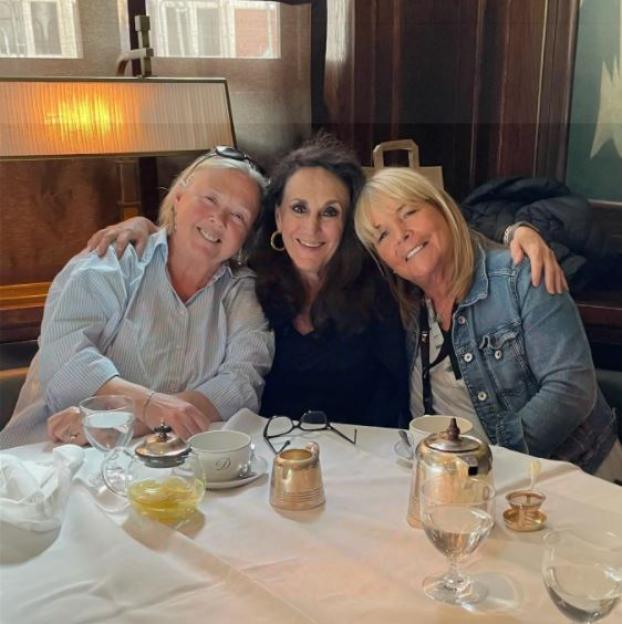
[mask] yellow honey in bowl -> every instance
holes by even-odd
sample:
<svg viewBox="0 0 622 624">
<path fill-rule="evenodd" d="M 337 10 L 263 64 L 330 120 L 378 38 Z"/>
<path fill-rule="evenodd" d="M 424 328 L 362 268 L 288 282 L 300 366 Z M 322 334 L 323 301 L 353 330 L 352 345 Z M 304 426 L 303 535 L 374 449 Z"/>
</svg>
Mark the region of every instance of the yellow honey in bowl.
<svg viewBox="0 0 622 624">
<path fill-rule="evenodd" d="M 150 479 L 142 480 L 129 486 L 128 491 L 128 497 L 132 506 L 138 513 L 163 523 L 173 525 L 185 521 L 195 512 L 204 492 L 204 483 L 198 479 L 188 480 L 173 476 L 161 481 Z"/>
</svg>

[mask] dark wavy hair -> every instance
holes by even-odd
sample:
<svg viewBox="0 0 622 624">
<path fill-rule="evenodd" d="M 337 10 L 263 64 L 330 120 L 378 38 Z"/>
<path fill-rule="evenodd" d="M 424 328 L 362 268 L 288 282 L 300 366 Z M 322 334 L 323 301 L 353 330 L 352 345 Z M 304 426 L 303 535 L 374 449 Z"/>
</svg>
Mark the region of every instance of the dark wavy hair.
<svg viewBox="0 0 622 624">
<path fill-rule="evenodd" d="M 299 169 L 321 167 L 341 180 L 349 190 L 350 204 L 344 215 L 345 220 L 342 239 L 327 267 L 326 278 L 311 308 L 311 320 L 316 331 L 322 332 L 332 328 L 348 333 L 356 333 L 364 329 L 378 309 L 376 296 L 380 277 L 370 257 L 356 237 L 353 222 L 354 206 L 365 181 L 365 176 L 353 151 L 329 134 L 320 133 L 284 157 L 273 170 L 266 194 L 259 227 L 248 263 L 257 274 L 256 294 L 270 323 L 292 321 L 303 309 L 305 302 L 305 289 L 300 276 L 287 253 L 274 251 L 270 245 L 270 237 L 276 229 L 275 210 L 281 202 L 287 182 Z"/>
</svg>

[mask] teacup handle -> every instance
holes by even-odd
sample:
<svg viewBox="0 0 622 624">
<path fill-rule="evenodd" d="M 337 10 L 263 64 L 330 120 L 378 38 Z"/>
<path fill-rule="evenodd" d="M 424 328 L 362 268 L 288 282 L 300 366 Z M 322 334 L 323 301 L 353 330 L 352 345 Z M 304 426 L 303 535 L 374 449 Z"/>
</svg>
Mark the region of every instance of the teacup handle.
<svg viewBox="0 0 622 624">
<path fill-rule="evenodd" d="M 116 447 L 106 456 L 101 465 L 101 474 L 104 481 L 109 490 L 120 496 L 127 497 L 127 486 L 125 478 L 122 481 L 123 485 L 122 488 L 117 487 L 109 478 L 108 471 L 113 467 L 109 465 L 114 461 L 117 460 L 120 455 L 124 454 L 133 459 L 133 452 L 124 447 Z"/>
</svg>

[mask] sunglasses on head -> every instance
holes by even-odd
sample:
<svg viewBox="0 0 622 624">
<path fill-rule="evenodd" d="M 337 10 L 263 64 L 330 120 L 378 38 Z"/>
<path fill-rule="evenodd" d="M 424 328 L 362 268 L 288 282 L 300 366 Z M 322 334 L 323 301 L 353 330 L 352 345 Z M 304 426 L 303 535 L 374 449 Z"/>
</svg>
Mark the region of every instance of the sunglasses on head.
<svg viewBox="0 0 622 624">
<path fill-rule="evenodd" d="M 265 177 L 266 175 L 265 170 L 252 158 L 247 154 L 234 147 L 221 145 L 218 145 L 208 151 L 204 156 L 197 160 L 194 166 L 188 175 L 188 176 L 202 163 L 210 158 L 217 156 L 226 159 L 234 160 L 247 163 L 250 167 Z"/>
</svg>

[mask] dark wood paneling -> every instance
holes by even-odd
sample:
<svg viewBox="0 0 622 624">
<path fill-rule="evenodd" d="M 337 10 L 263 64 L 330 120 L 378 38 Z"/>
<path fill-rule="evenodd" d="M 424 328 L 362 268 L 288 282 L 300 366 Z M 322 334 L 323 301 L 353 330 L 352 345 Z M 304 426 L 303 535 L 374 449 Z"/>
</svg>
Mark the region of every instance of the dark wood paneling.
<svg viewBox="0 0 622 624">
<path fill-rule="evenodd" d="M 577 35 L 579 0 L 549 0 L 547 12 L 545 45 L 544 50 L 538 133 L 538 142 L 536 158 L 536 170 L 538 174 L 563 180 L 565 178 L 572 86 Z"/>
<path fill-rule="evenodd" d="M 530 176 L 535 174 L 535 159 L 538 128 L 537 124 L 541 73 L 541 62 L 545 37 L 545 24 L 547 0 L 498 0 L 486 4 L 484 20 L 484 37 L 481 98 L 476 167 L 474 178 L 476 185 L 494 177 L 509 175 L 523 175 Z"/>
<path fill-rule="evenodd" d="M 478 51 L 481 47 L 484 0 L 391 0 L 360 2 L 338 0 L 329 3 L 327 61 L 325 84 L 326 103 L 330 118 L 329 128 L 345 141 L 351 143 L 364 163 L 370 164 L 372 148 L 379 142 L 399 138 L 413 138 L 421 148 L 422 164 L 443 164 L 447 188 L 459 195 L 464 194 L 471 185 L 470 170 L 474 155 L 474 123 L 479 85 Z"/>
<path fill-rule="evenodd" d="M 22 307 L 15 309 L 4 309 L 0 304 L 0 342 L 9 342 L 35 339 L 39 336 L 41 323 L 43 315 L 43 304 L 32 307 Z"/>
<path fill-rule="evenodd" d="M 487 3 L 484 21 L 484 45 L 482 57 L 482 84 L 480 99 L 474 182 L 478 184 L 494 177 L 509 175 L 543 176 L 564 179 L 565 173 L 569 117 L 578 12 L 578 0 L 498 0 Z"/>
<path fill-rule="evenodd" d="M 0 239 L 2 250 L 0 257 L 0 285 L 50 281 L 71 257 L 82 249 L 93 232 L 120 219 L 121 215 L 117 206 L 119 191 L 117 169 L 113 159 L 55 160 L 8 162 L 0 162 L 0 188 L 7 189 L 5 205 L 0 212 Z"/>
<path fill-rule="evenodd" d="M 447 188 L 459 199 L 481 182 L 503 175 L 544 175 L 563 179 L 578 5 L 578 0 L 375 0 L 366 2 L 336 0 L 328 4 L 329 42 L 325 90 L 331 130 L 355 147 L 361 159 L 368 164 L 372 147 L 380 141 L 411 137 L 419 144 L 423 164 L 442 164 Z M 342 55 L 331 55 L 330 41 L 340 42 Z"/>
</svg>

